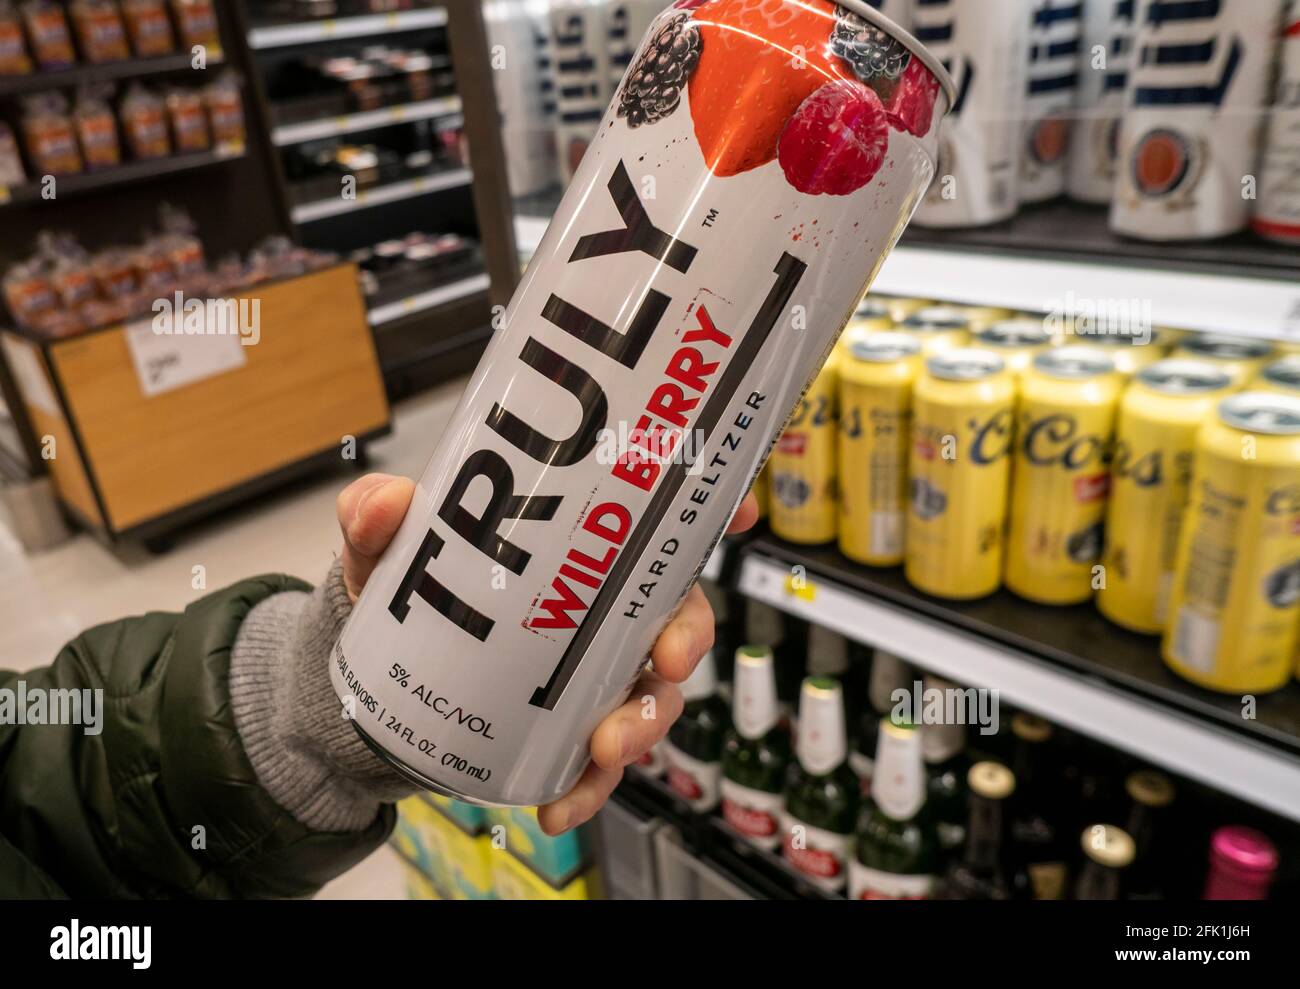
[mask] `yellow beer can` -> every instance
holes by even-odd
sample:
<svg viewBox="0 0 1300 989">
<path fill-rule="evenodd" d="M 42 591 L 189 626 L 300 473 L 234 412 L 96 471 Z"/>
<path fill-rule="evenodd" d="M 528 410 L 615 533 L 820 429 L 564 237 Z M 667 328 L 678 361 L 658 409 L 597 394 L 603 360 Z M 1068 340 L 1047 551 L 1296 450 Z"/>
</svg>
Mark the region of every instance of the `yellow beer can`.
<svg viewBox="0 0 1300 989">
<path fill-rule="evenodd" d="M 1166 359 L 1141 370 L 1124 393 L 1119 408 L 1116 447 L 1111 469 L 1111 493 L 1106 517 L 1103 585 L 1098 589 L 1096 601 L 1101 613 L 1114 622 L 1139 633 L 1158 634 L 1164 629 L 1182 522 L 1186 510 L 1198 429 L 1233 387 L 1230 375 L 1218 366 L 1202 361 Z"/>
<path fill-rule="evenodd" d="M 909 493 L 905 548 L 905 578 L 918 589 L 933 596 L 954 599 L 971 599 L 986 596 L 998 588 L 1001 577 L 1015 403 L 1015 384 L 1002 359 L 988 350 L 961 349 L 930 356 L 915 384 L 913 394 L 912 444 L 909 460 Z"/>
<path fill-rule="evenodd" d="M 837 355 L 833 352 L 800 401 L 777 442 L 769 459 L 771 477 L 769 515 L 769 526 L 778 537 L 794 543 L 819 544 L 835 539 L 837 518 L 836 495 Z"/>
<path fill-rule="evenodd" d="M 900 322 L 899 329 L 915 336 L 920 340 L 923 354 L 927 357 L 940 352 L 968 347 L 970 340 L 970 323 L 962 309 L 951 306 L 933 306 L 916 312 Z"/>
<path fill-rule="evenodd" d="M 1232 375 L 1239 387 L 1245 385 L 1271 360 L 1274 350 L 1273 345 L 1267 341 L 1208 334 L 1190 334 L 1180 342 L 1173 356 L 1209 361 L 1220 365 Z"/>
<path fill-rule="evenodd" d="M 1286 684 L 1294 667 L 1300 623 L 1300 397 L 1250 391 L 1226 397 L 1199 431 L 1190 502 L 1182 531 L 1170 603 L 1170 619 L 1161 650 L 1167 664 L 1180 675 L 1206 688 L 1233 694 L 1268 692 Z"/>
<path fill-rule="evenodd" d="M 1102 532 L 1109 481 L 1108 461 L 1122 380 L 1108 355 L 1094 348 L 1074 346 L 1054 349 L 1038 355 L 1020 383 L 1010 516 L 1007 540 L 1005 581 L 1008 588 L 1020 596 L 1044 604 L 1063 605 L 1084 602 L 1092 596 L 1094 573 L 1102 548 Z"/>
<path fill-rule="evenodd" d="M 875 293 L 871 296 L 886 306 L 894 323 L 900 323 L 915 312 L 932 307 L 937 304 L 934 300 L 886 295 Z"/>
<path fill-rule="evenodd" d="M 995 323 L 1011 319 L 1014 314 L 1012 310 L 1003 307 L 968 305 L 963 305 L 958 307 L 967 319 L 969 329 L 972 335 Z"/>
<path fill-rule="evenodd" d="M 1300 397 L 1300 355 L 1290 355 L 1265 365 L 1256 378 L 1247 386 L 1252 390 L 1284 394 Z"/>
<path fill-rule="evenodd" d="M 1068 344 L 1097 347 L 1111 357 L 1117 372 L 1125 379 L 1130 379 L 1140 371 L 1167 356 L 1171 348 L 1169 337 L 1158 329 L 1119 320 L 1107 322 L 1095 321 L 1090 324 L 1076 323 Z"/>
<path fill-rule="evenodd" d="M 903 562 L 907 495 L 907 465 L 910 442 L 912 388 L 920 367 L 920 343 L 914 336 L 894 332 L 866 334 L 854 339 L 839 363 L 838 491 L 839 495 L 838 541 L 841 552 L 852 560 L 872 566 L 895 566 Z"/>
<path fill-rule="evenodd" d="M 894 330 L 894 321 L 885 303 L 873 297 L 866 297 L 862 302 L 846 326 L 837 343 L 837 356 L 842 359 L 853 340 L 859 339 L 865 335 Z"/>
<path fill-rule="evenodd" d="M 1052 340 L 1041 319 L 1029 318 L 1002 319 L 977 331 L 974 335 L 974 346 L 993 351 L 1003 358 L 1010 372 L 1018 379 L 1029 367 L 1036 355 L 1051 348 Z"/>
<path fill-rule="evenodd" d="M 760 520 L 768 517 L 770 498 L 770 465 L 766 462 L 755 479 L 752 489 L 755 495 L 758 509 L 758 516 Z"/>
</svg>

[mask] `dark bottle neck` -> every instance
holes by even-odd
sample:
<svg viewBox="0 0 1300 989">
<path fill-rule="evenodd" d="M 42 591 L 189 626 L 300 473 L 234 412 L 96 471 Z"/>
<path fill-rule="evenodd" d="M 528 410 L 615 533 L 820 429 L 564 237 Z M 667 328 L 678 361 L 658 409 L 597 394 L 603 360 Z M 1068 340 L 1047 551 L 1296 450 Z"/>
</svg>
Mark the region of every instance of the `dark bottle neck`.
<svg viewBox="0 0 1300 989">
<path fill-rule="evenodd" d="M 997 868 L 1001 858 L 1004 822 L 1004 801 L 991 799 L 972 793 L 969 802 L 970 813 L 969 817 L 965 863 L 972 868 L 984 871 L 991 871 Z"/>
</svg>

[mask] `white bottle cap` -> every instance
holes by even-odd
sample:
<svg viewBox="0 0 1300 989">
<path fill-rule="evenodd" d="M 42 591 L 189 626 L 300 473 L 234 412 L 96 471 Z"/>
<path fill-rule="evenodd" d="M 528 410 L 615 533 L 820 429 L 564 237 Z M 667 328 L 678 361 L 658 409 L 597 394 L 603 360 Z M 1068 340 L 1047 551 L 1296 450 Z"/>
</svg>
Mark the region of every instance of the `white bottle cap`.
<svg viewBox="0 0 1300 989">
<path fill-rule="evenodd" d="M 966 730 L 964 693 L 960 698 L 950 691 L 956 692 L 961 690 L 955 684 L 928 673 L 924 679 L 922 710 L 927 716 L 920 728 L 922 750 L 927 763 L 941 763 L 962 751 L 965 746 Z M 936 691 L 942 700 L 936 704 L 943 721 L 935 722 L 929 718 L 931 691 Z"/>
<path fill-rule="evenodd" d="M 838 681 L 822 677 L 810 677 L 803 681 L 800 698 L 796 745 L 796 753 L 802 767 L 810 774 L 821 775 L 827 774 L 846 759 L 847 749 L 842 689 Z"/>
<path fill-rule="evenodd" d="M 733 683 L 733 722 L 738 733 L 745 739 L 759 739 L 779 722 L 779 712 L 773 654 L 768 646 L 743 646 L 736 650 Z"/>
</svg>

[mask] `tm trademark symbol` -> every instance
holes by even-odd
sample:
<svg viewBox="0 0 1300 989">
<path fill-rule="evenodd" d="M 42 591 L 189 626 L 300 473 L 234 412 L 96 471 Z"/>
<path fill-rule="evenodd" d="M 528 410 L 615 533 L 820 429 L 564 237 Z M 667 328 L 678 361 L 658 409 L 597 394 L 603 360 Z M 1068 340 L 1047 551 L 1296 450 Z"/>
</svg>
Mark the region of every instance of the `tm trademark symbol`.
<svg viewBox="0 0 1300 989">
<path fill-rule="evenodd" d="M 702 224 L 705 227 L 712 227 L 719 214 L 718 209 L 710 209 Z"/>
</svg>

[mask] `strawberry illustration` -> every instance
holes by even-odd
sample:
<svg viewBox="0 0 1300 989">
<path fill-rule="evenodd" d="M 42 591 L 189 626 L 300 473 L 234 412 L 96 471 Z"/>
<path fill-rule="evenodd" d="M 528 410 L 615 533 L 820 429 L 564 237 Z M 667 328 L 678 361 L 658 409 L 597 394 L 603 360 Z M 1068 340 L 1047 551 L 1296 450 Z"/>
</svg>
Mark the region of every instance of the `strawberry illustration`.
<svg viewBox="0 0 1300 989">
<path fill-rule="evenodd" d="M 730 176 L 764 165 L 777 157 L 782 131 L 803 102 L 829 80 L 845 76 L 845 70 L 832 62 L 827 41 L 835 23 L 835 5 L 825 0 L 802 0 L 797 4 L 782 0 L 710 0 L 692 12 L 701 35 L 702 51 L 688 89 L 694 131 L 709 168 L 718 176 Z"/>
<path fill-rule="evenodd" d="M 869 183 L 879 170 L 886 156 L 889 138 L 889 124 L 884 107 L 875 91 L 858 82 L 843 79 L 825 84 L 802 103 L 780 137 L 779 160 L 789 182 L 801 192 L 817 195 L 848 195 Z"/>
<path fill-rule="evenodd" d="M 920 138 L 926 136 L 932 124 L 934 107 L 940 88 L 939 82 L 919 58 L 912 58 L 902 73 L 897 86 L 891 95 L 886 106 L 886 111 L 891 124 Z"/>
</svg>

